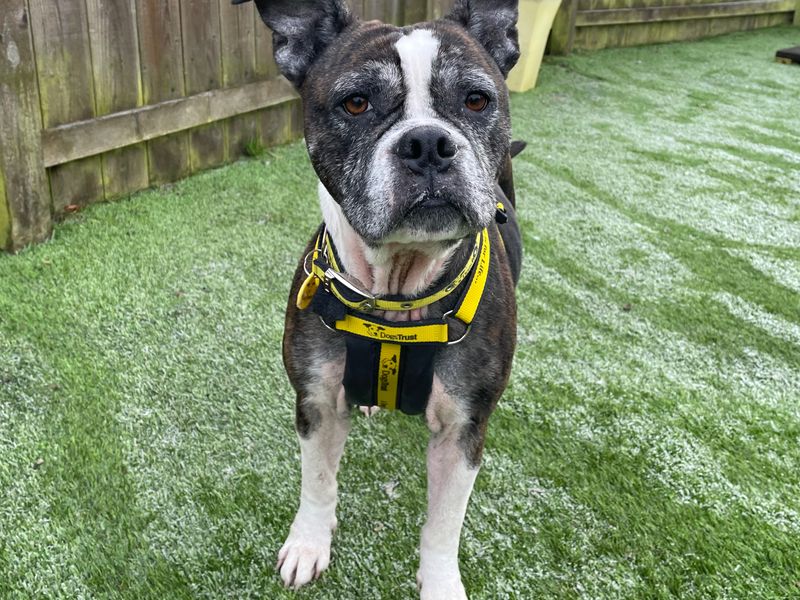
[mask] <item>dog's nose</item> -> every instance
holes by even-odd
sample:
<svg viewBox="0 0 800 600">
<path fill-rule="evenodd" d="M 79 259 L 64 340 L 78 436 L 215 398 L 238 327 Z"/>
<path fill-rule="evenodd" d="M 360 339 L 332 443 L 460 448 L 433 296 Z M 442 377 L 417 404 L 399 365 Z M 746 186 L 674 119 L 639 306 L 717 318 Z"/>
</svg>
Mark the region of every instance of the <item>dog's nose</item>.
<svg viewBox="0 0 800 600">
<path fill-rule="evenodd" d="M 446 131 L 440 128 L 428 126 L 421 126 L 410 130 L 403 135 L 397 149 L 397 153 L 401 160 L 410 170 L 416 174 L 425 176 L 446 171 L 450 166 L 457 153 L 457 148 Z"/>
</svg>

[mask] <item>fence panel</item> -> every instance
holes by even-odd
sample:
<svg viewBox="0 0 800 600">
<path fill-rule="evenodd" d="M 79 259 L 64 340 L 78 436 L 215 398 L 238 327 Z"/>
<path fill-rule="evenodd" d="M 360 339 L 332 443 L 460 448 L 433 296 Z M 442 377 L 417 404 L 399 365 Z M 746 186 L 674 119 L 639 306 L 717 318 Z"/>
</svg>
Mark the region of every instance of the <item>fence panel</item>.
<svg viewBox="0 0 800 600">
<path fill-rule="evenodd" d="M 142 82 L 143 105 L 151 105 L 180 98 L 186 95 L 181 27 L 180 0 L 137 0 L 137 10 Z M 150 183 L 156 185 L 174 181 L 186 176 L 192 171 L 189 159 L 189 135 L 185 131 L 146 142 Z"/>
<path fill-rule="evenodd" d="M 97 116 L 102 116 L 141 106 L 140 60 L 137 25 L 134 0 L 86 0 Z M 148 186 L 149 182 L 146 151 L 144 144 L 137 144 L 113 150 L 102 157 L 103 185 L 106 199 L 113 199 Z"/>
<path fill-rule="evenodd" d="M 0 11 L 0 200 L 0 245 L 15 250 L 27 244 L 43 240 L 49 235 L 51 227 L 51 210 L 41 148 L 41 116 L 30 31 L 30 22 L 26 10 L 21 7 Z"/>
<path fill-rule="evenodd" d="M 199 170 L 219 165 L 250 151 L 289 141 L 302 132 L 302 116 L 297 95 L 279 73 L 272 57 L 272 37 L 251 3 L 233 7 L 228 0 L 23 0 L 19 10 L 4 10 L 0 16 L 2 55 L 19 56 L 20 63 L 11 72 L 2 60 L 0 105 L 0 248 L 15 249 L 49 235 L 52 218 L 94 201 L 116 198 L 147 186 L 171 182 Z M 349 0 L 354 12 L 366 19 L 378 19 L 399 24 L 421 21 L 450 4 L 452 0 Z M 14 52 L 4 46 L 16 43 Z"/>
<path fill-rule="evenodd" d="M 798 0 L 564 0 L 555 24 L 550 43 L 551 52 L 559 54 L 567 53 L 574 48 L 587 49 L 648 44 L 694 39 L 727 33 L 791 23 L 800 9 Z"/>
<path fill-rule="evenodd" d="M 29 0 L 30 14 L 36 58 L 43 124 L 45 129 L 96 117 L 96 106 L 86 5 L 84 1 L 56 3 L 49 0 Z M 61 215 L 68 206 L 82 206 L 94 200 L 105 197 L 100 156 L 52 167 L 49 171 L 53 211 L 56 216 Z"/>
</svg>

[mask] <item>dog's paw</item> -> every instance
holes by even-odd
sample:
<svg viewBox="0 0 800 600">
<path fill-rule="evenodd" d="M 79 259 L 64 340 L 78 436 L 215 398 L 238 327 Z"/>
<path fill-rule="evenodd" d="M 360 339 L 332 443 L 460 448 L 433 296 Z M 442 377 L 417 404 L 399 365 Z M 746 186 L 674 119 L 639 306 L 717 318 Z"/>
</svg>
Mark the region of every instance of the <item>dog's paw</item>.
<svg viewBox="0 0 800 600">
<path fill-rule="evenodd" d="M 332 533 L 330 529 L 324 528 L 315 530 L 292 525 L 290 533 L 279 553 L 277 567 L 285 586 L 297 589 L 318 578 L 330 563 L 330 553 Z"/>
<path fill-rule="evenodd" d="M 377 406 L 360 406 L 359 409 L 365 416 L 370 417 L 377 413 L 381 409 Z"/>
<path fill-rule="evenodd" d="M 424 573 L 421 569 L 417 575 L 417 583 L 420 595 L 420 600 L 468 600 L 465 589 L 461 581 L 460 574 L 457 570 L 453 573 L 447 572 L 431 573 L 433 572 Z"/>
</svg>

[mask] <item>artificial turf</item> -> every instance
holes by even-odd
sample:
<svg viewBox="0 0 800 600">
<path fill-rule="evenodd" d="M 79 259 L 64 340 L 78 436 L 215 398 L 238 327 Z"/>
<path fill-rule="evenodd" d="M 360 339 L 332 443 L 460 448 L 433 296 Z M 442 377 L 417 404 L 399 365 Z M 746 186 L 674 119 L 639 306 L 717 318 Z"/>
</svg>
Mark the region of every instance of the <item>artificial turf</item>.
<svg viewBox="0 0 800 600">
<path fill-rule="evenodd" d="M 460 558 L 470 598 L 784 598 L 800 596 L 800 123 L 800 68 L 773 63 L 774 50 L 799 43 L 800 28 L 780 28 L 692 43 L 607 51 L 546 60 L 537 90 L 513 97 L 515 137 L 529 141 L 515 165 L 526 258 L 519 290 L 519 344 L 511 384 L 490 424 L 484 464 L 468 513 Z M 318 220 L 314 178 L 301 143 L 117 203 L 90 207 L 57 228 L 52 242 L 0 259 L 0 598 L 289 598 L 273 568 L 298 501 L 299 463 L 293 428 L 293 396 L 281 366 L 280 343 L 288 284 L 302 247 Z M 381 414 L 355 420 L 340 476 L 339 522 L 331 569 L 299 599 L 413 598 L 418 536 L 425 509 L 425 426 L 419 419 Z"/>
</svg>

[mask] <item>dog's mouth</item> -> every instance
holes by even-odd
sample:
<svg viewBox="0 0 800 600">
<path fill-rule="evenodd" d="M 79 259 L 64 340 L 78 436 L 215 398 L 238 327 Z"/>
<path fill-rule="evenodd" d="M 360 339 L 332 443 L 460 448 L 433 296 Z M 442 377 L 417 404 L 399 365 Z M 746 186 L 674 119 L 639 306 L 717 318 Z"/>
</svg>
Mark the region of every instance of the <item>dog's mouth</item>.
<svg viewBox="0 0 800 600">
<path fill-rule="evenodd" d="M 411 215 L 417 212 L 450 208 L 457 210 L 457 208 L 453 203 L 448 195 L 446 195 L 439 190 L 427 189 L 410 203 L 403 216 L 405 221 Z"/>
<path fill-rule="evenodd" d="M 398 224 L 400 228 L 423 235 L 428 234 L 433 238 L 438 239 L 443 234 L 449 233 L 458 237 L 463 236 L 469 224 L 469 220 L 462 207 L 452 195 L 442 191 L 426 190 L 414 199 L 403 212 Z"/>
</svg>

